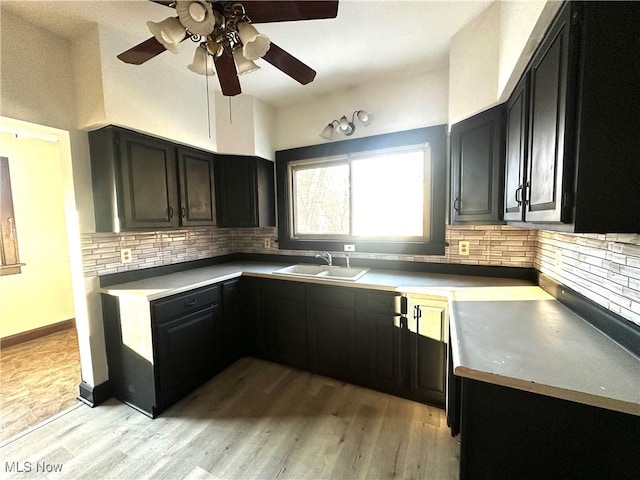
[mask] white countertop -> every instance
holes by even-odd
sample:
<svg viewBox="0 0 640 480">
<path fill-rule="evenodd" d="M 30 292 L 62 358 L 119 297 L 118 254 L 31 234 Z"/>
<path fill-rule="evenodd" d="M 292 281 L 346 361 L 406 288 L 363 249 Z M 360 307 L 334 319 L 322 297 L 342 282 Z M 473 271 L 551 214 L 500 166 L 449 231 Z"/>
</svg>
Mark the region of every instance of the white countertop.
<svg viewBox="0 0 640 480">
<path fill-rule="evenodd" d="M 524 280 L 383 270 L 371 270 L 355 282 L 280 275 L 273 272 L 290 264 L 259 262 L 231 262 L 105 287 L 100 290 L 109 295 L 147 301 L 154 300 L 244 275 L 257 277 L 424 295 L 450 300 L 450 322 L 456 375 L 628 413 L 640 416 L 640 359 L 621 347 L 541 289 Z"/>
<path fill-rule="evenodd" d="M 636 415 L 640 415 L 640 359 L 613 341 L 539 287 L 502 287 L 498 288 L 475 288 L 460 290 L 451 293 L 450 319 L 454 369 L 455 375 Z"/>
</svg>

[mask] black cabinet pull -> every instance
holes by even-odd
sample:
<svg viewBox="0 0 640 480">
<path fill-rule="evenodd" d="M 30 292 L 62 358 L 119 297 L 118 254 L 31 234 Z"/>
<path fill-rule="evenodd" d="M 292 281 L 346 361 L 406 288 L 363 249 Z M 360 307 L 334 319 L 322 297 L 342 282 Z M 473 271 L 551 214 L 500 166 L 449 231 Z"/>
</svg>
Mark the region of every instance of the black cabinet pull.
<svg viewBox="0 0 640 480">
<path fill-rule="evenodd" d="M 197 303 L 197 299 L 195 298 L 191 298 L 193 299 L 186 300 L 185 303 L 186 306 L 192 306 L 196 304 Z"/>
<path fill-rule="evenodd" d="M 528 181 L 527 180 L 525 188 L 523 189 L 523 193 L 524 195 L 522 199 L 523 203 L 527 206 L 530 201 L 531 189 L 530 182 Z"/>
<path fill-rule="evenodd" d="M 460 197 L 456 197 L 456 198 L 453 205 L 454 209 L 457 213 L 460 213 Z"/>
<path fill-rule="evenodd" d="M 168 207 L 169 219 L 172 219 L 174 215 L 174 210 L 172 206 L 170 206 Z"/>
<path fill-rule="evenodd" d="M 186 209 L 183 205 L 183 207 L 181 207 L 181 214 L 183 218 L 186 218 Z"/>
<path fill-rule="evenodd" d="M 522 205 L 522 194 L 523 188 L 522 184 L 516 189 L 515 194 L 515 199 L 518 205 L 518 206 Z M 520 194 L 520 195 L 517 194 L 521 193 Z"/>
</svg>

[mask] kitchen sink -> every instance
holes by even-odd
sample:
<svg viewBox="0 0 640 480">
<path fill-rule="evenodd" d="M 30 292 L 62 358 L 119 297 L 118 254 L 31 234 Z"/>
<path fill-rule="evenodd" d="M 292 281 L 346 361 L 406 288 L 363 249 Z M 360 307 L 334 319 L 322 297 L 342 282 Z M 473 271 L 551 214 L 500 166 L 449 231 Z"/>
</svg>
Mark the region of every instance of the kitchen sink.
<svg viewBox="0 0 640 480">
<path fill-rule="evenodd" d="M 275 274 L 279 274 L 331 280 L 356 281 L 368 272 L 369 268 L 345 267 L 324 265 L 308 264 L 297 264 L 274 271 Z"/>
</svg>

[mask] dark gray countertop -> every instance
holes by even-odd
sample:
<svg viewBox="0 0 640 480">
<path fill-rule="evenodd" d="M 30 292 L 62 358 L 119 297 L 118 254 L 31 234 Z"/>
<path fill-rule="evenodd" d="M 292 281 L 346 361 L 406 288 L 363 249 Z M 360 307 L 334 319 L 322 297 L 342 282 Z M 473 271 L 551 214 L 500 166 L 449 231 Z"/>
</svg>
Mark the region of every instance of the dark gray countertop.
<svg viewBox="0 0 640 480">
<path fill-rule="evenodd" d="M 636 415 L 640 415 L 640 359 L 617 344 L 579 316 L 538 287 L 502 287 L 459 290 L 451 293 L 450 310 L 451 340 L 453 344 L 454 372 L 459 376 L 479 380 Z"/>
</svg>

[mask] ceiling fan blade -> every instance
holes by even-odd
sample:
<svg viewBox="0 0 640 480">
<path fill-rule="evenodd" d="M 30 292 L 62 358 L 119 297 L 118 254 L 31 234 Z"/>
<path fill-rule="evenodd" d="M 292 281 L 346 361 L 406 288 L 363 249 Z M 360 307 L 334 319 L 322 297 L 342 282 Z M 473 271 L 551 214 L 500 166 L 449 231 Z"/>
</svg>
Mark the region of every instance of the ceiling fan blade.
<svg viewBox="0 0 640 480">
<path fill-rule="evenodd" d="M 219 57 L 214 58 L 215 65 L 223 95 L 228 96 L 234 96 L 241 93 L 241 89 L 235 64 L 232 56 L 224 54 Z"/>
<path fill-rule="evenodd" d="M 304 85 L 305 85 L 313 81 L 316 75 L 316 71 L 312 69 L 302 62 L 272 42 L 271 43 L 270 48 L 262 58 L 295 80 Z"/>
<path fill-rule="evenodd" d="M 118 55 L 117 58 L 126 63 L 137 65 L 141 65 L 152 58 L 165 51 L 166 49 L 161 43 L 157 41 L 155 37 L 151 37 L 145 41 Z"/>
<path fill-rule="evenodd" d="M 311 0 L 295 1 L 278 1 L 246 0 L 241 2 L 245 9 L 245 11 L 252 23 L 266 23 L 287 21 L 308 20 L 334 18 L 337 16 L 338 6 L 338 1 Z"/>
<path fill-rule="evenodd" d="M 169 7 L 173 6 L 175 4 L 175 0 L 150 0 L 151 2 L 156 3 Z"/>
</svg>

